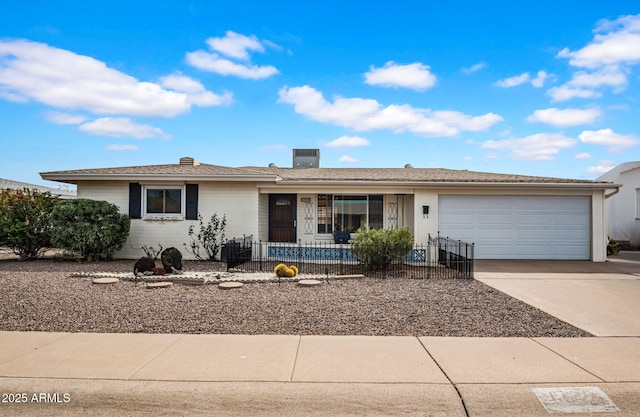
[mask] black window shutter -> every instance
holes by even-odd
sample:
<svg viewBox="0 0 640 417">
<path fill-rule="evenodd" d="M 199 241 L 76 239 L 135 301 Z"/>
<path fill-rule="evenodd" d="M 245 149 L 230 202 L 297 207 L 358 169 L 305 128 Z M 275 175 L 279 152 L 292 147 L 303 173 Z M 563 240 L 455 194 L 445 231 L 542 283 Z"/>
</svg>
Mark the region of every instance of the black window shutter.
<svg viewBox="0 0 640 417">
<path fill-rule="evenodd" d="M 142 195 L 142 186 L 138 183 L 129 183 L 129 217 L 133 219 L 141 219 Z"/>
<path fill-rule="evenodd" d="M 197 220 L 198 216 L 198 184 L 186 184 L 186 208 L 185 219 L 190 220 Z"/>
</svg>

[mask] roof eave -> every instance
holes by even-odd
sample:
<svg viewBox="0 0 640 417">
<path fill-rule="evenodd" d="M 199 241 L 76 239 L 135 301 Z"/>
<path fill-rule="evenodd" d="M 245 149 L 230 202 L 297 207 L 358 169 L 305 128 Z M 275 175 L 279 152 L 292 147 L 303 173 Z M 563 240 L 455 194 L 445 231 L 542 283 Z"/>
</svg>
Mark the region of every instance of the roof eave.
<svg viewBox="0 0 640 417">
<path fill-rule="evenodd" d="M 424 188 L 466 188 L 470 187 L 477 188 L 520 188 L 525 187 L 529 189 L 539 188 L 586 189 L 608 190 L 621 187 L 621 184 L 590 182 L 522 182 L 513 181 L 509 182 L 501 181 L 395 181 L 341 180 L 284 180 L 279 182 L 278 187 L 323 186 L 349 186 L 388 187 L 393 186 L 397 187 Z"/>
<path fill-rule="evenodd" d="M 234 174 L 193 174 L 195 175 L 183 174 L 178 175 L 172 174 L 95 174 L 59 173 L 45 172 L 39 174 L 43 179 L 48 180 L 72 184 L 76 184 L 81 181 L 139 181 L 178 182 L 182 181 L 189 182 L 225 182 L 229 181 L 236 182 L 276 182 L 279 178 L 275 175 L 256 175 Z"/>
</svg>

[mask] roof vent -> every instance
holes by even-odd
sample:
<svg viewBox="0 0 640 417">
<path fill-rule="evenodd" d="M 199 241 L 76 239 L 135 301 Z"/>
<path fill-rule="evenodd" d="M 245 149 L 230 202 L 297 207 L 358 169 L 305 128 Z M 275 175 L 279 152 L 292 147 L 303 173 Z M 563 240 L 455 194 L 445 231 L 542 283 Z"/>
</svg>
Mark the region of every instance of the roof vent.
<svg viewBox="0 0 640 417">
<path fill-rule="evenodd" d="M 293 168 L 319 168 L 320 164 L 320 149 L 293 149 Z"/>
<path fill-rule="evenodd" d="M 408 163 L 406 164 L 405 164 L 404 168 L 408 169 L 413 168 L 414 168 L 412 164 Z"/>
<path fill-rule="evenodd" d="M 273 163 L 271 163 L 267 166 L 270 168 L 278 168 L 278 165 L 277 164 L 272 162 Z"/>
<path fill-rule="evenodd" d="M 181 159 L 180 157 L 179 165 L 182 165 L 195 166 L 200 164 L 193 158 L 191 157 L 182 157 Z"/>
</svg>

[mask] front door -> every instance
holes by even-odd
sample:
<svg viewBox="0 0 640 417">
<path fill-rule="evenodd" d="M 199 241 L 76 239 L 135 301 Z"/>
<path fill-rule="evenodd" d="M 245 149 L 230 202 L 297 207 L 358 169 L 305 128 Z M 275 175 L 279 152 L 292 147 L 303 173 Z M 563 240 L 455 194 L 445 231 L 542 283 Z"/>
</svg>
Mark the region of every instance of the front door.
<svg viewBox="0 0 640 417">
<path fill-rule="evenodd" d="M 294 194 L 271 194 L 269 197 L 269 242 L 296 242 L 296 200 L 297 196 Z"/>
</svg>

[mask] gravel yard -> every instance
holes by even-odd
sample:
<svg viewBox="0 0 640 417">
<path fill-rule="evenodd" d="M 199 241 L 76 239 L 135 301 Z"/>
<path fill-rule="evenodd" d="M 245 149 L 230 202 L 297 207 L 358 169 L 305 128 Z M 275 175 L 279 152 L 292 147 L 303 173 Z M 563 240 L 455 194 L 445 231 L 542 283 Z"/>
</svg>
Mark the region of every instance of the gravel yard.
<svg viewBox="0 0 640 417">
<path fill-rule="evenodd" d="M 258 334 L 335 335 L 381 335 L 513 337 L 586 337 L 591 335 L 475 280 L 457 279 L 446 280 L 392 279 L 365 278 L 357 280 L 331 281 L 318 287 L 302 288 L 293 283 L 250 283 L 237 290 L 222 291 L 215 285 L 197 286 L 177 285 L 162 289 L 146 289 L 144 285 L 126 281 L 111 285 L 94 285 L 89 278 L 71 278 L 72 273 L 131 272 L 134 261 L 121 261 L 90 263 L 46 259 L 27 262 L 0 259 L 0 330 L 81 332 Z M 183 269 L 193 271 L 224 270 L 224 264 L 186 261 Z"/>
</svg>

